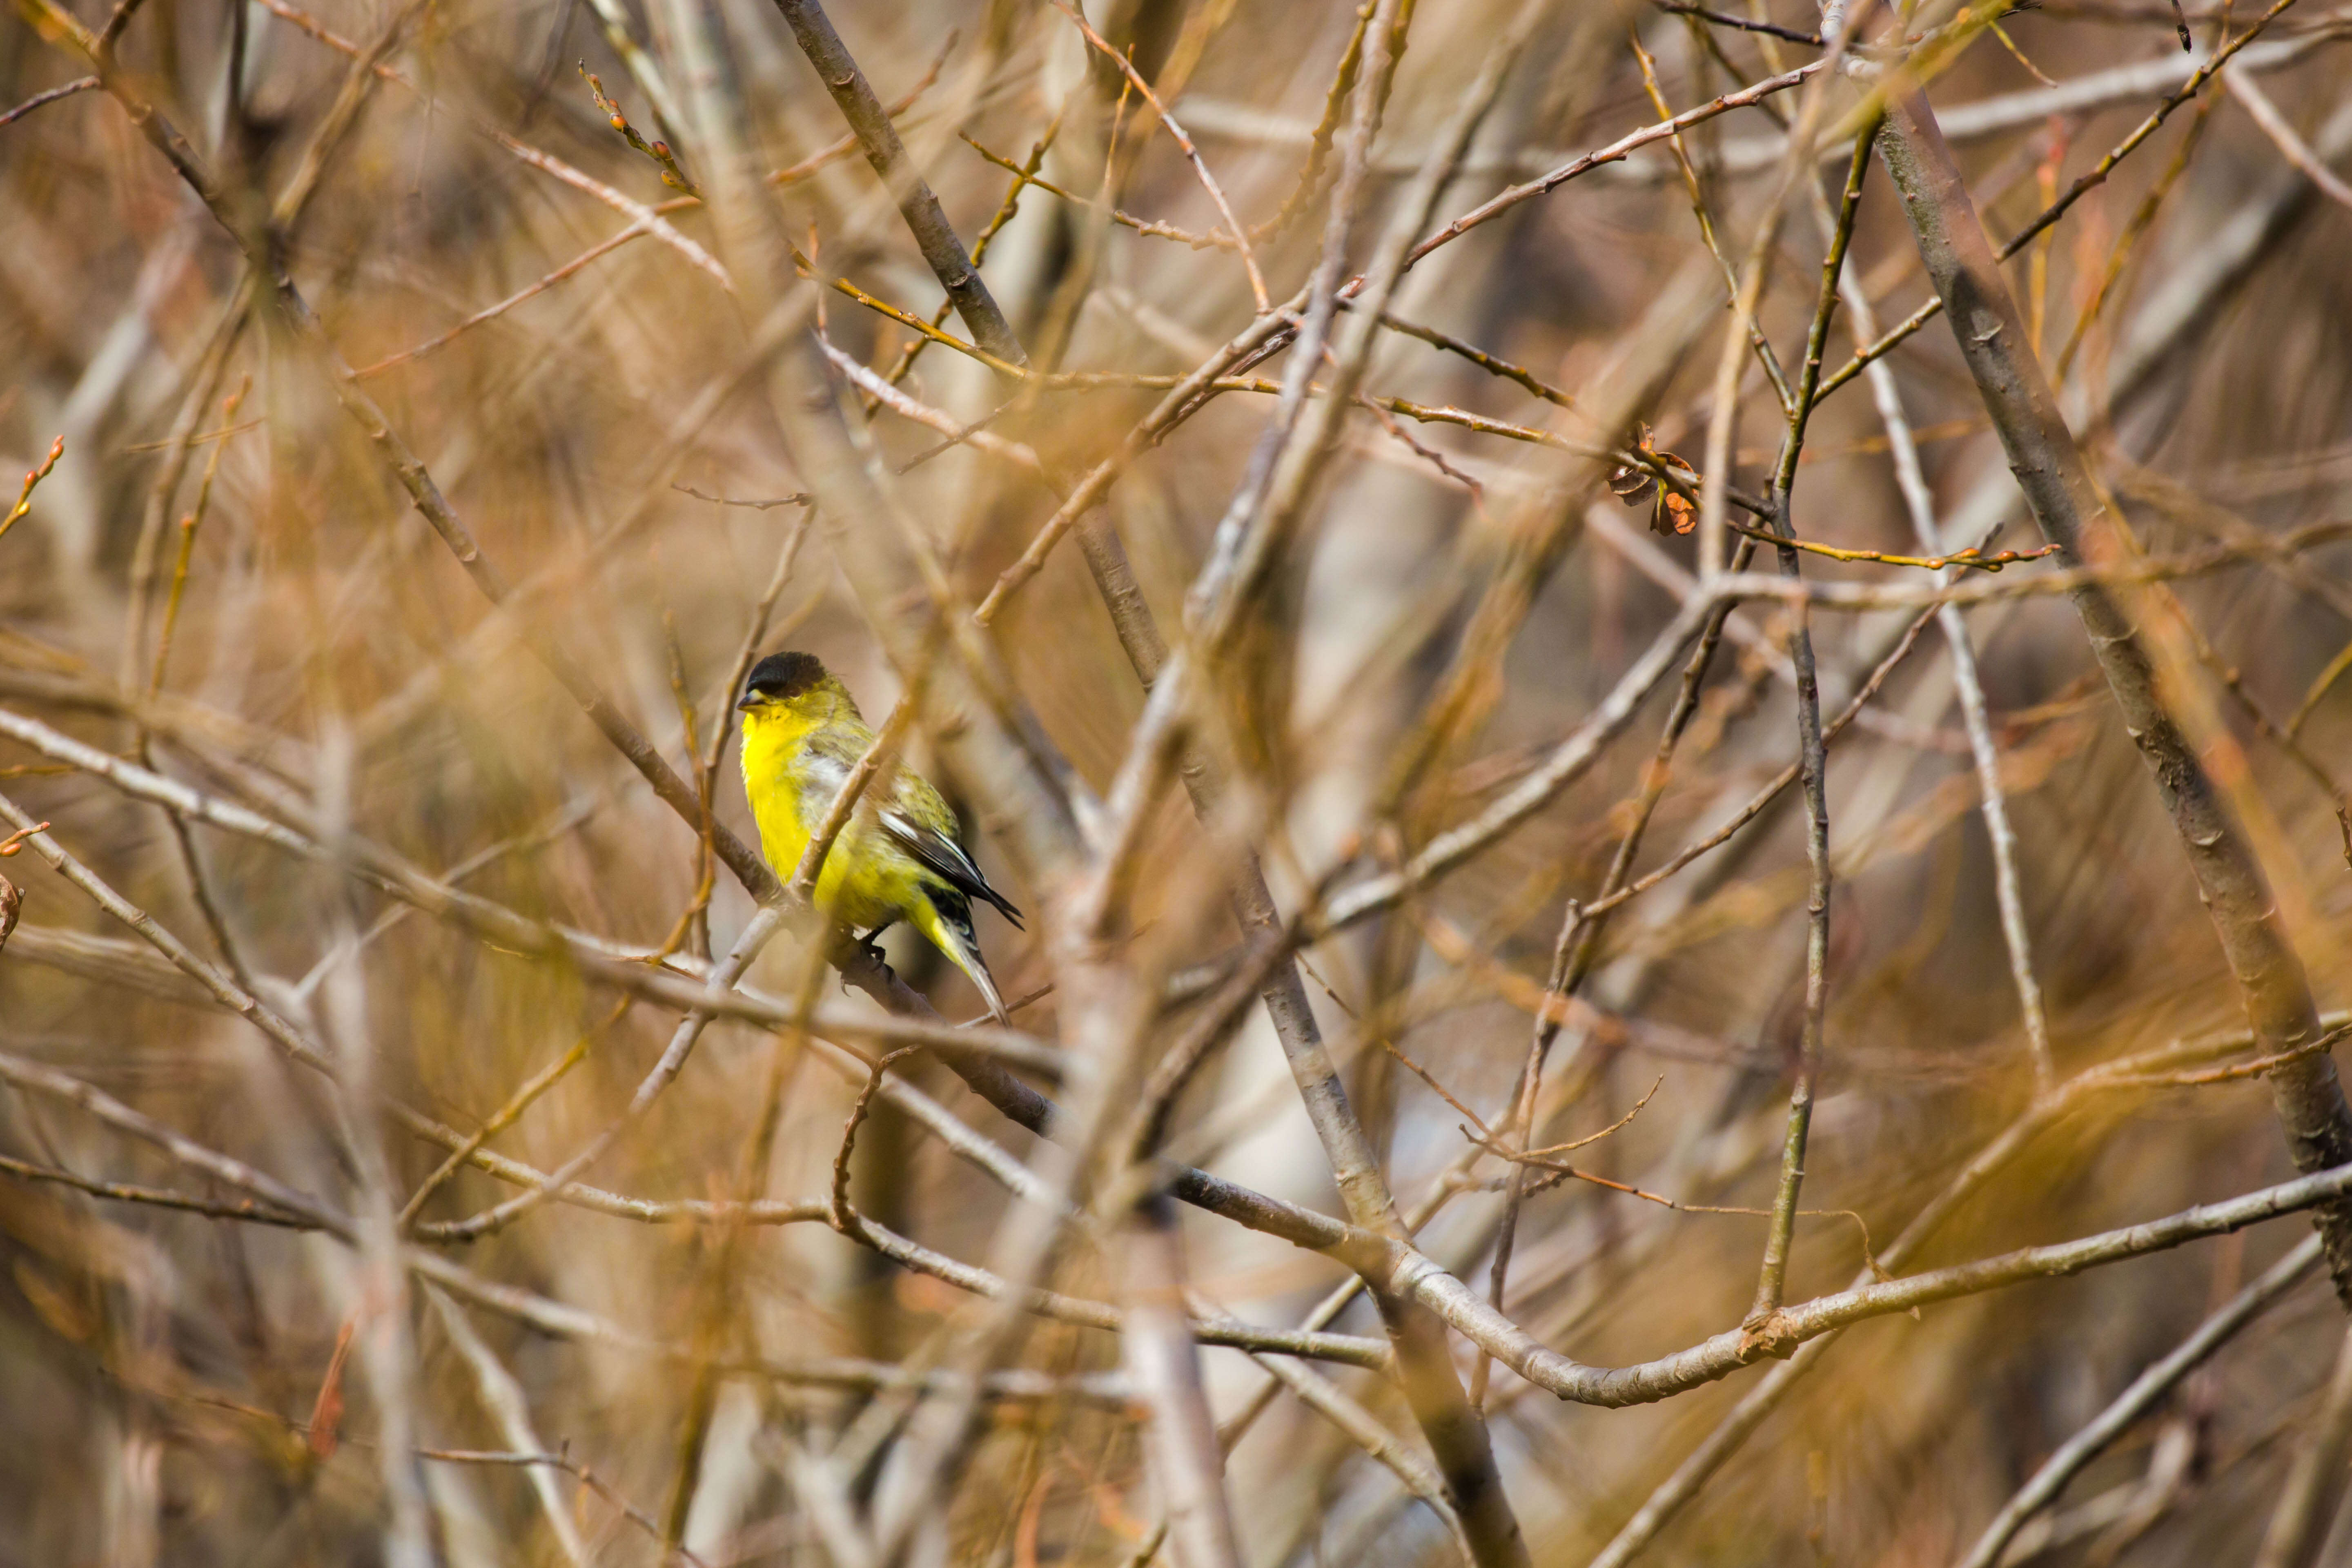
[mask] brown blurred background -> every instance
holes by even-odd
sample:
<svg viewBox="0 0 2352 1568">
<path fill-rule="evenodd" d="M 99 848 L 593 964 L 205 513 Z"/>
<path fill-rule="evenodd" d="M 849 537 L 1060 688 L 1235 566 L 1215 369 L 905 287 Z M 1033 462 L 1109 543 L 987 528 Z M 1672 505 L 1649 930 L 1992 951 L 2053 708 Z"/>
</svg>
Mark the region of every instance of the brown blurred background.
<svg viewBox="0 0 2352 1568">
<path fill-rule="evenodd" d="M 723 238 L 592 100 L 577 61 L 648 137 L 704 151 L 649 100 L 682 74 L 675 6 L 151 0 L 130 20 L 121 66 L 254 212 L 358 380 L 509 579 L 530 586 L 494 614 L 340 407 L 313 352 L 108 90 L 81 90 L 0 127 L 0 470 L 64 454 L 0 539 L 0 708 L 277 816 L 288 800 L 341 815 L 373 840 L 498 901 L 642 951 L 725 952 L 754 907 L 532 657 L 557 639 L 682 772 L 728 720 L 730 672 L 755 640 L 818 653 L 878 723 L 900 683 L 801 491 L 760 378 L 742 374 L 747 321 L 709 262 Z M 2315 686 L 2352 635 L 2343 544 L 2265 555 L 2242 547 L 2331 520 L 2352 500 L 2352 211 L 2315 188 L 2236 99 L 2210 83 L 2007 269 L 2069 413 L 2142 545 L 2241 553 L 2176 585 L 2212 664 L 2188 667 L 2323 1009 L 2344 1005 L 2352 682 Z M 839 1542 L 800 1469 L 821 1454 L 861 1507 L 903 1441 L 873 1389 L 793 1366 L 931 1364 L 970 1323 L 970 1295 L 808 1223 L 729 1229 L 548 1206 L 447 1251 L 478 1278 L 593 1314 L 701 1361 L 549 1330 L 414 1281 L 399 1303 L 433 1550 L 449 1563 L 705 1562 L 867 1567 Z M 1341 887 L 1487 804 L 1581 721 L 1676 609 L 1696 540 L 1577 479 L 1588 418 L 1402 331 L 1379 340 L 1365 390 L 1513 429 L 1359 411 L 1245 645 L 1253 729 L 1236 752 L 1278 902 Z M 363 1563 L 389 1559 L 378 1336 L 364 1259 L 319 1234 L 0 1179 L 0 1563 Z M 1822 1079 L 1790 1297 L 1835 1291 L 2035 1090 L 1994 866 L 1943 635 L 1932 625 L 1828 753 L 1833 888 Z M 1860 1326 L 1796 1389 L 1648 1550 L 1688 1563 L 1958 1562 L 2001 1504 L 2067 1436 L 2307 1233 L 2303 1219 Z M 585 1053 L 490 1146 L 561 1164 L 625 1102 L 676 1023 L 676 1013 L 403 907 L 331 865 L 189 826 L 55 755 L 0 739 L 0 791 L 209 963 L 192 864 L 257 995 L 370 1068 L 376 1086 L 470 1132 L 538 1072 Z M 1009 322 L 1049 369 L 1183 374 L 1251 321 L 1250 280 L 1231 249 L 1100 223 L 1104 193 L 1127 212 L 1192 234 L 1220 225 L 1191 163 L 1051 5 L 839 3 L 833 17 L 969 244 L 998 216 L 1017 163 L 1059 126 L 982 268 Z M 1580 1167 L 1681 1202 L 1769 1205 L 1799 1031 L 1805 963 L 1805 820 L 1794 790 L 1602 931 L 1548 1071 L 1538 1143 L 1626 1125 Z M 1968 616 L 2016 839 L 2021 907 L 2058 1076 L 2174 1041 L 2245 1027 L 2177 838 L 2063 598 L 1998 601 Z M 1675 683 L 1654 692 L 1601 765 L 1458 873 L 1313 947 L 1310 994 L 1402 1205 L 1460 1163 L 1464 1121 L 1379 1041 L 1492 1121 L 1525 1058 L 1563 903 L 1601 889 Z M 1699 464 L 1727 314 L 1689 188 L 1664 142 L 1561 187 L 1431 254 L 1391 313 L 1509 362 L 1570 401 L 1647 353 L 1656 445 Z M 204 1144 L 339 1202 L 359 1200 L 336 1097 L 45 863 L 1 860 L 23 922 L 0 950 L 0 1051 L 71 1075 Z M 2124 1433 L 2011 1552 L 2057 1563 L 2245 1562 L 2321 1424 L 2343 1316 L 2318 1270 Z M 2008 16 L 1933 79 L 1930 93 L 1996 240 L 2016 232 L 2259 14 L 2061 0 Z M 1347 5 L 1111 0 L 1088 10 L 1162 92 L 1256 243 L 1278 302 L 1315 265 L 1328 167 L 1300 187 L 1357 12 Z M 2283 1181 L 2294 1173 L 2258 1080 L 2086 1096 L 1905 1264 L 2056 1241 Z M 1660 1354 L 1738 1322 L 1766 1223 L 1570 1182 L 1527 1198 L 1506 1308 L 1543 1342 L 1603 1365 Z M 1629 37 L 1676 111 L 1815 57 L 1817 48 L 1643 5 L 1557 5 L 1538 24 L 1436 208 L 1438 222 L 1657 120 Z M 961 1564 L 1131 1563 L 1162 1508 L 1126 1410 L 1061 1395 L 995 1405 L 916 1552 Z M 944 297 L 779 16 L 753 0 L 716 5 L 780 228 L 823 267 L 926 321 Z M 1487 1395 L 1501 1476 L 1542 1563 L 1590 1560 L 1765 1373 L 1656 1405 L 1588 1408 L 1496 1371 Z M 1043 472 L 877 410 L 872 437 L 954 586 L 971 601 L 1024 549 L 1071 476 L 1114 448 L 1159 393 L 1059 390 L 1004 417 Z M 1251 1567 L 1456 1560 L 1443 1526 L 1343 1433 L 1283 1394 L 1239 1439 L 1224 1471 L 1241 1556 Z M 1093 790 L 1108 788 L 1144 698 L 1072 540 L 1008 605 L 990 636 L 1046 736 Z M 1739 613 L 1634 871 L 1722 823 L 1797 755 L 1787 616 L 1768 601 Z M 591 1179 L 660 1201 L 728 1198 L 759 1118 L 775 1045 L 749 1025 L 720 1024 Z M 1106 511 L 1169 628 L 1276 401 L 1231 391 L 1145 454 Z M 1175 1118 L 1174 1146 L 1223 1175 L 1337 1213 L 1337 1194 L 1263 1016 L 1202 1069 Z M 1945 548 L 2038 542 L 1947 327 L 1926 328 L 1889 360 Z M 1414 8 L 1351 256 L 1360 265 L 1516 6 L 1430 0 Z M 982 1260 L 1008 1208 L 1002 1187 L 887 1103 L 861 1131 L 851 1173 L 873 1218 L 956 1258 Z M 1792 502 L 1805 536 L 1864 552 L 1921 552 L 1864 378 L 1824 400 Z M 1473 715 L 1400 798 L 1391 771 L 1516 543 L 1551 531 L 1557 557 Z M 2346 14 L 2303 0 L 2239 58 L 2302 143 L 2347 168 Z M 13 1161 L 117 1184 L 235 1196 L 51 1094 L 0 1090 L 0 1150 Z M 1296 1323 L 1344 1275 L 1337 1264 L 1201 1214 L 1185 1220 L 1191 1282 L 1231 1312 Z M 1747 258 L 1799 93 L 1706 121 L 1684 139 L 1699 197 L 1730 266 Z M 822 1205 L 862 1067 L 814 1045 L 787 1060 L 765 1196 Z M 1188 963 L 1230 952 L 1192 885 L 1230 843 L 1162 801 L 1141 851 L 1132 923 L 1171 922 Z M 1757 324 L 1784 366 L 1801 363 L 1824 249 L 1801 184 L 1777 228 Z M 1847 274 L 1891 325 L 1930 296 L 1881 168 L 1864 191 Z M 1834 716 L 1916 613 L 1815 613 L 1823 710 Z M 1486 1289 L 1504 1165 L 1490 1158 L 1421 1235 L 1431 1255 Z M 27 10 L 0 23 L 0 110 L 89 68 Z M 992 415 L 1005 385 L 934 344 L 902 383 L 963 424 Z M 840 352 L 887 374 L 907 328 L 835 292 L 820 308 Z M 1735 481 L 1760 491 L 1778 451 L 1775 395 L 1746 361 Z M 1116 1370 L 1118 1337 L 1040 1321 L 1019 1365 Z M 1018 1156 L 1036 1146 L 933 1061 L 908 1081 Z M 1055 961 L 984 911 L 981 930 L 1008 997 L 1055 977 Z M 888 951 L 950 1018 L 972 1016 L 972 990 L 900 929 Z M 1202 1352 L 1212 1407 L 1229 1420 L 1266 1375 L 1241 1352 Z M 446 1179 L 418 1212 L 456 1220 L 513 1194 L 478 1168 Z M 1118 1299 L 1117 1249 L 1074 1243 L 1053 1283 Z M 380 1130 L 395 1208 L 447 1151 Z M 1377 1375 L 1322 1368 L 1402 1442 L 1411 1420 Z M 961 799 L 981 863 L 1024 905 L 982 802 Z M 695 1426 L 695 1369 L 723 1362 L 691 1485 L 680 1434 Z M 751 832 L 730 738 L 713 773 L 718 817 Z M 1903 567 L 1807 558 L 1808 578 L 1928 582 Z M 808 953 L 791 939 L 752 978 L 790 994 Z M 520 1450 L 499 1405 L 570 1467 L 488 1461 Z M 396 79 L 358 77 L 339 39 L 382 50 Z"/>
</svg>

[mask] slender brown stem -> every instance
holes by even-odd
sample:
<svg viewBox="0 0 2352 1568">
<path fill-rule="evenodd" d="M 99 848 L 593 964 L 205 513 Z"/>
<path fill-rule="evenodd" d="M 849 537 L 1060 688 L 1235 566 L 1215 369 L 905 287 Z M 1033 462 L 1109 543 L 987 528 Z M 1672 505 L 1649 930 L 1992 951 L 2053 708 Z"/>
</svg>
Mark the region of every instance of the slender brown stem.
<svg viewBox="0 0 2352 1568">
<path fill-rule="evenodd" d="M 1828 987 L 1832 879 L 1826 779 L 1827 755 L 1813 645 L 1808 622 L 1801 608 L 1790 634 L 1790 655 L 1796 671 L 1801 773 L 1806 816 L 1809 883 L 1802 1018 L 1779 1178 L 1756 1293 L 1744 1322 L 1759 1332 L 1781 1306 L 1802 1187 L 1813 1104 L 1821 1069 Z M 1822 363 L 1875 130 L 1868 125 L 1855 138 L 1841 205 L 1825 257 L 1803 363 L 1775 479 L 1773 532 L 1786 542 L 1796 537 L 1790 505 L 1807 426 L 1819 390 Z M 1779 552 L 1781 575 L 1793 579 L 1800 575 L 1800 553 L 1783 542 Z"/>
</svg>

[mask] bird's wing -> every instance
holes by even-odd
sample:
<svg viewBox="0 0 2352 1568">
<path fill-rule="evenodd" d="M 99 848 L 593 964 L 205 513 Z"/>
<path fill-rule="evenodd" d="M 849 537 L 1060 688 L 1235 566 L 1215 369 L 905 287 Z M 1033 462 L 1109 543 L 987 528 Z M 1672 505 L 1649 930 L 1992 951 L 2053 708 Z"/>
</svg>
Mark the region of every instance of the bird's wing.
<svg viewBox="0 0 2352 1568">
<path fill-rule="evenodd" d="M 1021 930 L 1022 912 L 991 885 L 952 835 L 918 821 L 901 805 L 895 805 L 879 813 L 880 826 L 918 863 L 959 891 L 992 904 Z"/>
</svg>

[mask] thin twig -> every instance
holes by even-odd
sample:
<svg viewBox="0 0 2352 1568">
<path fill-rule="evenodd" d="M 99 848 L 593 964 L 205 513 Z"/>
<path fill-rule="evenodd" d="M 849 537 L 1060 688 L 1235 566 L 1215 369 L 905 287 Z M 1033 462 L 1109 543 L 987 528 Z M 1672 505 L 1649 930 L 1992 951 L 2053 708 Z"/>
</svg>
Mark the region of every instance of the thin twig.
<svg viewBox="0 0 2352 1568">
<path fill-rule="evenodd" d="M 1821 35 L 1786 27 L 1769 22 L 1727 15 L 1679 0 L 1652 0 L 1652 4 L 1660 11 L 1694 17 L 1707 24 L 1757 33 L 1814 47 L 1824 47 Z"/>
<path fill-rule="evenodd" d="M 2352 185 L 2336 174 L 2303 139 L 2250 74 L 2235 67 L 2223 73 L 2223 85 L 2290 163 L 2326 196 L 2352 210 Z"/>
<path fill-rule="evenodd" d="M 51 447 L 43 460 L 26 473 L 21 487 L 19 497 L 5 514 L 0 514 L 0 538 L 18 521 L 29 513 L 32 495 L 37 485 L 52 472 L 64 451 L 64 437 L 60 436 L 54 439 Z"/>
<path fill-rule="evenodd" d="M 99 88 L 101 84 L 98 76 L 89 76 L 73 80 L 59 87 L 38 93 L 11 110 L 0 113 L 0 127 L 4 127 L 44 106 L 80 92 Z"/>
<path fill-rule="evenodd" d="M 1054 0 L 1055 6 L 1077 26 L 1089 44 L 1118 67 L 1131 86 L 1144 98 L 1183 154 L 1222 216 L 1247 273 L 1258 314 L 1262 316 L 1272 310 L 1272 303 L 1249 238 L 1249 230 L 1240 222 L 1225 195 L 1198 153 L 1197 148 L 1132 61 L 1105 40 L 1079 11 L 1063 0 Z"/>
</svg>

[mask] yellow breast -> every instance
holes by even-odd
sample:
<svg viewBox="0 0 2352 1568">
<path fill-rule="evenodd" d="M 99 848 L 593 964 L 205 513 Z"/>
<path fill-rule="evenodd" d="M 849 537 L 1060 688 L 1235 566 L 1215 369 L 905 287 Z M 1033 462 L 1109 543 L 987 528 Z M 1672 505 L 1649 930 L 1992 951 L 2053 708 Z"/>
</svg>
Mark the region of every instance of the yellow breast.
<svg viewBox="0 0 2352 1568">
<path fill-rule="evenodd" d="M 808 848 L 816 816 L 839 785 L 808 778 L 814 761 L 804 743 L 814 725 L 789 713 L 746 715 L 741 757 L 746 791 L 760 834 L 764 858 L 779 878 L 789 881 Z M 836 922 L 863 930 L 880 923 L 906 901 L 912 885 L 896 863 L 905 858 L 893 853 L 860 821 L 853 820 L 835 842 L 818 879 L 814 900 Z"/>
</svg>

